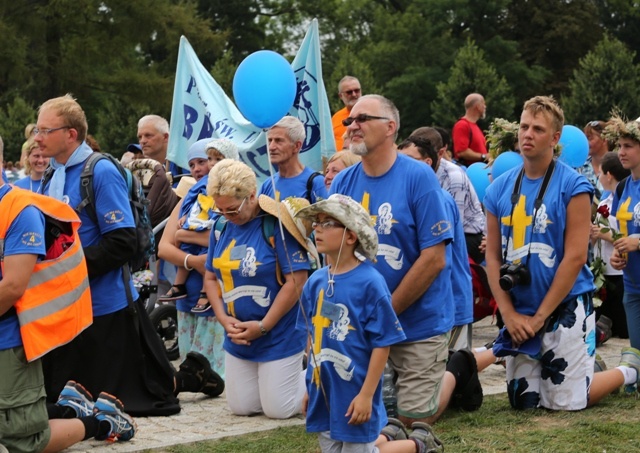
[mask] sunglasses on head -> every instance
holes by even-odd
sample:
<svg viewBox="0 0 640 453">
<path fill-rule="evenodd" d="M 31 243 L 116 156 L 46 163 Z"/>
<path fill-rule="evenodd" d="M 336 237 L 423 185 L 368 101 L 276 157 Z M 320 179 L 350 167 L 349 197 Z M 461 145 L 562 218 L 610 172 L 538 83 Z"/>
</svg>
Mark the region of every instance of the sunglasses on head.
<svg viewBox="0 0 640 453">
<path fill-rule="evenodd" d="M 348 117 L 342 120 L 342 124 L 346 127 L 350 126 L 354 122 L 360 124 L 372 120 L 390 120 L 389 118 L 385 117 L 374 116 L 365 114 L 361 114 L 354 117 Z"/>
<path fill-rule="evenodd" d="M 602 132 L 603 130 L 603 128 L 600 122 L 601 121 L 592 121 L 588 123 L 588 127 L 589 125 L 590 127 L 598 132 Z"/>
</svg>

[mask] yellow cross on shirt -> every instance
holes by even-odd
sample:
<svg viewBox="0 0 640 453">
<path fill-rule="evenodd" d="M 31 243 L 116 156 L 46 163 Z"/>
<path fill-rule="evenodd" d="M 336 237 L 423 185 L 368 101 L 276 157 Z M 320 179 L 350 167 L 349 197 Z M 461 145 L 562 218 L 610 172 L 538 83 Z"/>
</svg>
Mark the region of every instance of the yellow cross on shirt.
<svg viewBox="0 0 640 453">
<path fill-rule="evenodd" d="M 321 315 L 324 298 L 324 290 L 320 290 L 318 297 L 318 300 L 316 312 L 312 319 L 312 323 L 314 327 L 314 332 L 313 351 L 314 357 L 320 357 L 320 353 L 322 348 L 322 343 L 323 329 L 327 328 L 331 325 L 332 321 L 328 318 Z M 320 364 L 314 367 L 312 381 L 318 388 L 320 385 Z"/>
<path fill-rule="evenodd" d="M 615 216 L 619 223 L 620 231 L 625 237 L 628 236 L 628 222 L 633 219 L 633 211 L 630 211 L 629 208 L 631 201 L 631 197 L 628 197 L 625 202 L 619 205 L 619 207 Z"/>
<path fill-rule="evenodd" d="M 513 211 L 513 216 L 509 215 L 501 218 L 502 224 L 506 226 L 512 226 L 513 244 L 513 251 L 525 245 L 526 233 L 526 228 L 532 224 L 532 216 L 526 215 L 526 196 L 521 195 Z M 515 260 L 514 262 L 519 262 L 519 260 Z"/>
<path fill-rule="evenodd" d="M 213 258 L 213 267 L 219 269 L 223 286 L 223 292 L 226 293 L 233 289 L 234 289 L 234 284 L 231 270 L 236 270 L 240 268 L 241 260 L 231 260 L 231 251 L 234 247 L 236 243 L 236 239 L 233 239 L 221 255 L 217 258 Z M 235 317 L 234 303 L 230 301 L 227 305 L 229 314 Z"/>
</svg>

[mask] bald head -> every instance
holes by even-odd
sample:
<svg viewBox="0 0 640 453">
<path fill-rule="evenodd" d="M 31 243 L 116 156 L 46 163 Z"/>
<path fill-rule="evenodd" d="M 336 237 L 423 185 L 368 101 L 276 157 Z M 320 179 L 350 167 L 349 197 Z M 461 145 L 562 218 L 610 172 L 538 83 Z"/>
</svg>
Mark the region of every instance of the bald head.
<svg viewBox="0 0 640 453">
<path fill-rule="evenodd" d="M 464 105 L 466 111 L 465 115 L 469 121 L 475 122 L 479 119 L 484 119 L 486 114 L 486 104 L 484 98 L 481 94 L 473 93 L 466 96 Z"/>
</svg>

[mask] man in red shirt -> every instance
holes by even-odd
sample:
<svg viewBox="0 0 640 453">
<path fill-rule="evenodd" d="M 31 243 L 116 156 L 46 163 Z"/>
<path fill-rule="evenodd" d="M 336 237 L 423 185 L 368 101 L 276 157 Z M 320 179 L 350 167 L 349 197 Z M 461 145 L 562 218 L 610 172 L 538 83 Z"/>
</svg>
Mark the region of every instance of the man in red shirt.
<svg viewBox="0 0 640 453">
<path fill-rule="evenodd" d="M 480 119 L 484 119 L 486 114 L 486 104 L 483 96 L 477 93 L 472 93 L 467 96 L 464 104 L 466 111 L 465 115 L 459 119 L 454 126 L 452 131 L 454 158 L 462 165 L 468 166 L 475 162 L 487 162 L 487 156 L 486 141 L 483 133 L 476 123 Z"/>
</svg>

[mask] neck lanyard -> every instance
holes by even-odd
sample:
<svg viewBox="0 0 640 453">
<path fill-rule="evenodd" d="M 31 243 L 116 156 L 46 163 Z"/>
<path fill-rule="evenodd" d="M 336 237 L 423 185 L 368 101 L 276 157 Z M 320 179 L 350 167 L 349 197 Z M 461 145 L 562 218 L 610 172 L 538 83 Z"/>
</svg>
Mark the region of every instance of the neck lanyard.
<svg viewBox="0 0 640 453">
<path fill-rule="evenodd" d="M 531 253 L 531 242 L 534 228 L 539 208 L 542 206 L 543 199 L 549 184 L 550 180 L 555 168 L 555 161 L 552 159 L 544 175 L 544 179 L 534 202 L 534 212 L 532 222 L 532 226 L 530 234 L 529 247 L 526 259 L 528 263 Z M 513 227 L 513 215 L 515 208 L 520 196 L 521 186 L 525 171 L 523 166 L 514 185 L 514 188 L 511 197 L 511 208 L 509 228 L 506 246 L 503 253 L 503 263 L 507 263 L 507 254 L 509 241 Z"/>
</svg>

